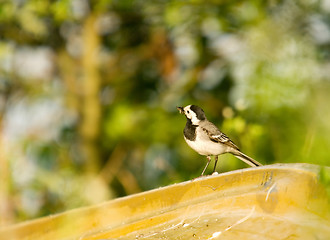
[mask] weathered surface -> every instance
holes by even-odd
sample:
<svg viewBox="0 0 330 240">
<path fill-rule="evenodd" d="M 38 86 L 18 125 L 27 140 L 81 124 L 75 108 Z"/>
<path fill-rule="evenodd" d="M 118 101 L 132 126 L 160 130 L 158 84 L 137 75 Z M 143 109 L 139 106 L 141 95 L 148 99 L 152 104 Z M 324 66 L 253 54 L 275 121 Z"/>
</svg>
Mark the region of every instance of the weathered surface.
<svg viewBox="0 0 330 240">
<path fill-rule="evenodd" d="M 318 180 L 319 166 L 304 164 L 278 164 L 255 168 L 250 168 L 197 179 L 110 201 L 103 204 L 71 211 L 62 214 L 39 219 L 0 230 L 0 239 L 85 239 L 221 239 L 329 239 L 330 233 L 330 221 L 329 200 L 324 187 Z"/>
</svg>

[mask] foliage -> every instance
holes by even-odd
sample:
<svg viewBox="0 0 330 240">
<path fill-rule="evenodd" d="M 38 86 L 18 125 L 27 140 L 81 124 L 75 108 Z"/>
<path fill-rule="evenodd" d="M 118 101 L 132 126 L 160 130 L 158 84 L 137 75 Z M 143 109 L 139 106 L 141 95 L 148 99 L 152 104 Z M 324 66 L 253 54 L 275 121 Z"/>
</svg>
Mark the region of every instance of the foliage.
<svg viewBox="0 0 330 240">
<path fill-rule="evenodd" d="M 203 107 L 209 119 L 216 123 L 244 152 L 265 164 L 284 162 L 306 162 L 328 166 L 330 142 L 329 79 L 329 63 L 330 29 L 328 16 L 330 9 L 328 1 L 179 1 L 128 1 L 29 0 L 25 1 L 5 1 L 0 3 L 0 104 L 1 115 L 0 178 L 1 225 L 58 212 L 196 177 L 201 172 L 206 160 L 194 152 L 184 143 L 182 135 L 185 119 L 177 113 L 176 106 L 195 104 Z M 218 171 L 227 171 L 246 166 L 231 156 L 223 155 Z"/>
</svg>

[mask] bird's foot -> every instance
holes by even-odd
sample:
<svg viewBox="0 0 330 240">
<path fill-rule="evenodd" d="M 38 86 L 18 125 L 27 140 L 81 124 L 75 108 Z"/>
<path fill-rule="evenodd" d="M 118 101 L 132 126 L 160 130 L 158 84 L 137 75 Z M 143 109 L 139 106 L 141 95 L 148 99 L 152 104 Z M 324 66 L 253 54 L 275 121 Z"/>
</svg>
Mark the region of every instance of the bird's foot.
<svg viewBox="0 0 330 240">
<path fill-rule="evenodd" d="M 206 177 L 206 175 L 201 175 L 197 177 L 196 177 L 190 180 L 193 181 L 200 179 L 204 177 Z"/>
</svg>

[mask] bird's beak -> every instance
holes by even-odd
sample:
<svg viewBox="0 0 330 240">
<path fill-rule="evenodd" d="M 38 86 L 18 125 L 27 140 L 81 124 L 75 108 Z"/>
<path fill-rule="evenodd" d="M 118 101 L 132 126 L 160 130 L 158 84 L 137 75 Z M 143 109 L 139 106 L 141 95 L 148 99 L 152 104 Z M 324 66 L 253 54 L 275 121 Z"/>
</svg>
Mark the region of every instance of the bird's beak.
<svg viewBox="0 0 330 240">
<path fill-rule="evenodd" d="M 184 114 L 184 110 L 183 107 L 177 107 L 177 110 L 181 113 L 179 114 Z"/>
</svg>

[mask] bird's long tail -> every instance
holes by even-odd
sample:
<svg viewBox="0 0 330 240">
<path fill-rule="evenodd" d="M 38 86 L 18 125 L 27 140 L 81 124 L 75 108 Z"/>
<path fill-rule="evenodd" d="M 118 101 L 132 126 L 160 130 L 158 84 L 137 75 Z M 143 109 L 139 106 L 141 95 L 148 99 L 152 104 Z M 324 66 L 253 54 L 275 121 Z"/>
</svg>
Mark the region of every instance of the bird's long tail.
<svg viewBox="0 0 330 240">
<path fill-rule="evenodd" d="M 262 164 L 250 157 L 239 151 L 235 152 L 232 154 L 238 158 L 252 167 L 262 166 Z"/>
</svg>

